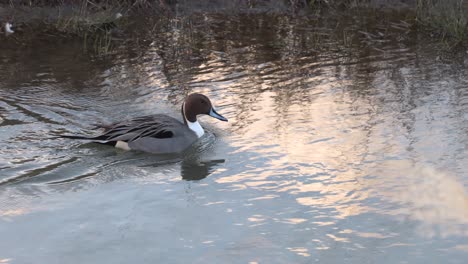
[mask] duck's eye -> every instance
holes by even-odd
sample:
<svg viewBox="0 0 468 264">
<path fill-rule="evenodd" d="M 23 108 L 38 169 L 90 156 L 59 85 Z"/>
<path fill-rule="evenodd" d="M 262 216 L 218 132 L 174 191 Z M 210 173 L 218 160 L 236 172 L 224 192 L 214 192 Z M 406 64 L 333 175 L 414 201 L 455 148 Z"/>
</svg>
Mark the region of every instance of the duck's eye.
<svg viewBox="0 0 468 264">
<path fill-rule="evenodd" d="M 201 100 L 199 101 L 203 104 L 206 104 L 206 101 L 205 100 Z"/>
</svg>

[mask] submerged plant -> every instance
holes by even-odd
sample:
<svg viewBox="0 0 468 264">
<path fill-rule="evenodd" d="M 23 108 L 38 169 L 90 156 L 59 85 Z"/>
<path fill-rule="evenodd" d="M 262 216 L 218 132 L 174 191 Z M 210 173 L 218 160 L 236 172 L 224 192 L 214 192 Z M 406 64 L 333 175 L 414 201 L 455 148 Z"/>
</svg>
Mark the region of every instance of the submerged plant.
<svg viewBox="0 0 468 264">
<path fill-rule="evenodd" d="M 98 33 L 100 34 L 90 33 L 86 32 L 83 37 L 83 47 L 85 51 L 90 52 L 99 56 L 105 55 L 109 54 L 112 50 L 112 37 L 110 32 Z"/>
</svg>

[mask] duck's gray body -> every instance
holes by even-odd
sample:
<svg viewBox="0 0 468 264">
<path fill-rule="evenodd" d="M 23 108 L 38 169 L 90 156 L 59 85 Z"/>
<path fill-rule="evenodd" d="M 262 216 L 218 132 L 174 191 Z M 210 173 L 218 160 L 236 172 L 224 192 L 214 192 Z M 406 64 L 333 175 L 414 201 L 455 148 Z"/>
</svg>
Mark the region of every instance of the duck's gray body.
<svg viewBox="0 0 468 264">
<path fill-rule="evenodd" d="M 127 144 L 129 149 L 135 150 L 139 150 L 152 153 L 178 153 L 183 151 L 196 141 L 198 138 L 195 132 L 191 130 L 188 126 L 174 118 L 166 115 L 156 114 L 157 115 L 144 116 L 113 124 L 109 126 L 102 126 L 105 130 L 103 134 L 91 139 L 101 143 L 115 143 L 116 146 L 122 146 L 124 141 Z"/>
<path fill-rule="evenodd" d="M 199 94 L 191 94 L 185 101 L 182 107 L 182 111 L 183 123 L 172 117 L 166 115 L 160 114 L 139 117 L 109 125 L 103 125 L 104 131 L 101 135 L 93 137 L 64 135 L 65 138 L 89 140 L 94 142 L 111 145 L 128 150 L 138 150 L 158 154 L 179 153 L 185 150 L 204 134 L 203 129 L 198 122 L 196 116 L 200 114 L 205 114 L 226 122 L 228 120 L 216 112 L 210 101 L 206 96 Z"/>
</svg>

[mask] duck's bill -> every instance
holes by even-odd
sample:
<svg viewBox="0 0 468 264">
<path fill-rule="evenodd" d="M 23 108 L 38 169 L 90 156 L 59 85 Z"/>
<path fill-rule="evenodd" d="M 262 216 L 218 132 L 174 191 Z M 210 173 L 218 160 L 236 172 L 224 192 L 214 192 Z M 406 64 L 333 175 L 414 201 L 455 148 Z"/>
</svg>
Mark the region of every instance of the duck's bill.
<svg viewBox="0 0 468 264">
<path fill-rule="evenodd" d="M 212 108 L 209 113 L 209 116 L 216 118 L 222 121 L 228 121 L 228 119 L 227 119 L 218 113 Z"/>
</svg>

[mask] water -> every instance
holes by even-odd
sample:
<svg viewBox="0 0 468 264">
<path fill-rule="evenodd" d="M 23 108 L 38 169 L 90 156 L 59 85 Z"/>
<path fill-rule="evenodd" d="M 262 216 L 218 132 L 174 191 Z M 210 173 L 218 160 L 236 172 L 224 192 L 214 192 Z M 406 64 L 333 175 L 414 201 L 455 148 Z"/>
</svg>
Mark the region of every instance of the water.
<svg viewBox="0 0 468 264">
<path fill-rule="evenodd" d="M 40 42 L 33 46 L 17 46 L 11 39 L 2 43 L 0 76 L 0 263 L 364 263 L 465 263 L 468 256 L 468 156 L 468 108 L 467 55 L 463 52 L 445 56 L 402 21 L 348 16 L 344 23 L 333 19 L 303 18 L 260 14 L 240 15 L 205 14 L 153 24 L 150 31 L 136 32 L 132 41 L 120 40 L 111 55 L 100 57 L 83 54 L 80 41 Z M 228 123 L 205 117 L 201 118 L 208 135 L 181 156 L 163 157 L 52 137 L 57 134 L 89 134 L 94 123 L 119 120 L 144 114 L 165 113 L 178 117 L 181 102 L 190 92 L 202 92 L 210 97 Z"/>
</svg>

